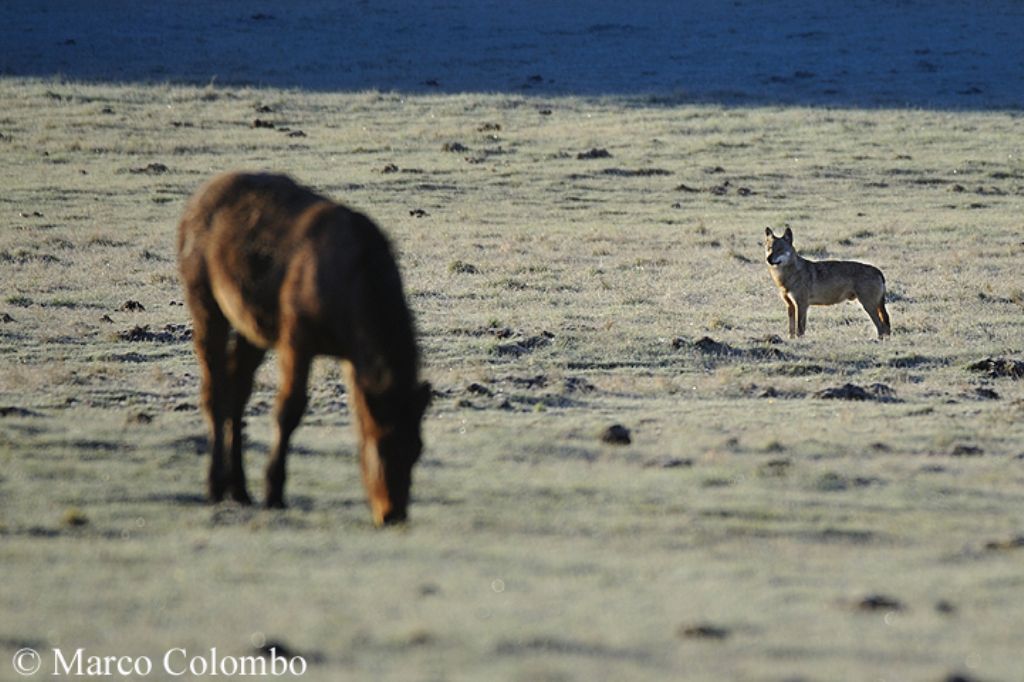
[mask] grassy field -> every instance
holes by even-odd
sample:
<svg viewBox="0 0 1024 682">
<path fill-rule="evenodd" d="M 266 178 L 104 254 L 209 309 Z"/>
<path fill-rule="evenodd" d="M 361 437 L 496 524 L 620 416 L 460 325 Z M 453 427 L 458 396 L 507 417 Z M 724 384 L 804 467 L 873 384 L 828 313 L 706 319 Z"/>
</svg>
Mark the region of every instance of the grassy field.
<svg viewBox="0 0 1024 682">
<path fill-rule="evenodd" d="M 719 107 L 652 98 L 531 98 L 511 95 L 415 96 L 159 86 L 96 86 L 6 78 L 0 81 L 0 550 L 0 677 L 8 680 L 15 650 L 37 648 L 49 675 L 54 651 L 160 658 L 170 649 L 245 657 L 275 642 L 307 660 L 309 680 L 947 680 L 1020 680 L 1024 666 L 1024 389 L 1005 363 L 980 373 L 969 366 L 987 358 L 1021 360 L 1024 299 L 1024 122 L 1019 113 Z M 285 512 L 204 504 L 205 428 L 197 408 L 198 380 L 175 264 L 174 229 L 185 199 L 208 175 L 234 168 L 280 170 L 374 217 L 394 240 L 420 333 L 426 376 L 438 392 L 424 424 L 426 451 L 416 474 L 410 524 L 398 530 L 374 530 L 366 508 L 339 368 L 326 360 L 316 366 L 307 418 L 295 436 Z M 866 314 L 854 303 L 810 310 L 807 337 L 785 341 L 786 314 L 762 259 L 763 227 L 787 224 L 804 256 L 867 260 L 886 272 L 894 335 L 880 344 Z M 262 367 L 248 417 L 250 479 L 257 480 L 270 442 L 276 366 Z M 602 443 L 601 431 L 618 422 L 632 432 L 628 446 Z M 850 384 L 865 389 L 869 400 L 827 399 L 824 392 Z M 146 679 L 176 679 L 156 668 Z"/>
</svg>

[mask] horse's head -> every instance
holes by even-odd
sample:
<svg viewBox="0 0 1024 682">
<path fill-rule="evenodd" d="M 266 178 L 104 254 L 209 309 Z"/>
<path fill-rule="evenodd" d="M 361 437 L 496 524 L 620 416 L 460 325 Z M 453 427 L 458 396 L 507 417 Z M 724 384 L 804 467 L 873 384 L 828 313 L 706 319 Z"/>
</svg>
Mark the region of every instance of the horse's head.
<svg viewBox="0 0 1024 682">
<path fill-rule="evenodd" d="M 379 526 L 403 522 L 407 517 L 413 468 L 422 453 L 421 420 L 432 396 L 429 382 L 416 384 L 409 390 L 392 389 L 377 395 L 364 395 L 368 413 L 360 418 L 361 438 L 361 461 L 363 478 L 374 523 Z"/>
</svg>

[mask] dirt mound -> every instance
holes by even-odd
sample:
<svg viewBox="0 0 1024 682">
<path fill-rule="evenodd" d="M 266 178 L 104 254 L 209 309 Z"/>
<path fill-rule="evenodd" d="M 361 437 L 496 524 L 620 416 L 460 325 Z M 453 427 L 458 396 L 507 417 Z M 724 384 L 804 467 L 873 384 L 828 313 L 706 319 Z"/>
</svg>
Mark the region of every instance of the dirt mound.
<svg viewBox="0 0 1024 682">
<path fill-rule="evenodd" d="M 576 157 L 579 160 L 587 160 L 608 158 L 612 157 L 611 153 L 606 150 L 608 149 L 598 148 L 592 148 L 590 150 L 578 153 Z"/>
<path fill-rule="evenodd" d="M 522 338 L 510 343 L 497 345 L 494 349 L 495 355 L 504 356 L 518 357 L 550 344 L 555 335 L 548 331 L 543 331 L 539 334 Z"/>
<path fill-rule="evenodd" d="M 884 384 L 876 383 L 865 388 L 851 383 L 847 383 L 842 386 L 824 389 L 815 393 L 814 397 L 821 399 L 832 399 L 858 401 L 900 402 L 892 388 Z"/>
<path fill-rule="evenodd" d="M 1017 360 L 1005 358 L 986 358 L 968 366 L 968 370 L 976 372 L 984 373 L 991 378 L 1006 378 L 1019 379 L 1024 378 L 1024 362 Z"/>
<path fill-rule="evenodd" d="M 151 330 L 149 325 L 137 325 L 130 329 L 117 332 L 117 338 L 122 341 L 135 342 L 150 342 L 165 343 L 186 342 L 192 339 L 192 329 L 185 324 L 167 324 L 160 330 L 155 331 Z"/>
<path fill-rule="evenodd" d="M 745 349 L 735 347 L 723 342 L 718 342 L 707 335 L 695 341 L 682 337 L 675 337 L 671 343 L 673 349 L 680 350 L 691 350 L 706 356 L 725 358 L 765 360 L 782 360 L 787 357 L 783 351 L 771 346 Z"/>
<path fill-rule="evenodd" d="M 631 443 L 631 433 L 628 428 L 620 424 L 614 424 L 603 430 L 600 437 L 601 441 L 608 444 L 621 445 L 627 445 Z"/>
</svg>

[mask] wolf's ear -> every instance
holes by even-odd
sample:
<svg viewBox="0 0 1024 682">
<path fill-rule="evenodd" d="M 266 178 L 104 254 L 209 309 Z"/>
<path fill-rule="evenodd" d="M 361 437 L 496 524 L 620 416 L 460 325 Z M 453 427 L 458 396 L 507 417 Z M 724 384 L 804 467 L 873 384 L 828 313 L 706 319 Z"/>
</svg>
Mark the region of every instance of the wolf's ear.
<svg viewBox="0 0 1024 682">
<path fill-rule="evenodd" d="M 787 227 L 783 236 L 783 238 L 791 243 L 792 243 L 793 239 L 793 233 L 791 229 L 792 228 Z"/>
<path fill-rule="evenodd" d="M 771 227 L 765 227 L 765 235 L 768 237 L 774 237 L 774 234 Z"/>
</svg>

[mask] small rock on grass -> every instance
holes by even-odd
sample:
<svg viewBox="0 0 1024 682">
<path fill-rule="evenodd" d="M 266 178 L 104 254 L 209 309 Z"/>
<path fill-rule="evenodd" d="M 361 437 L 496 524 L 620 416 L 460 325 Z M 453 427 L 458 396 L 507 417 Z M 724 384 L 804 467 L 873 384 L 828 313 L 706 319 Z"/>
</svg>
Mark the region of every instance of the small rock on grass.
<svg viewBox="0 0 1024 682">
<path fill-rule="evenodd" d="M 609 158 L 613 157 L 607 149 L 601 148 L 592 148 L 590 150 L 578 153 L 576 158 L 579 160 L 585 160 Z"/>
<path fill-rule="evenodd" d="M 169 167 L 165 164 L 158 162 L 154 162 L 142 167 L 130 168 L 129 171 L 132 174 L 137 174 L 160 175 L 169 172 Z"/>
<path fill-rule="evenodd" d="M 17 406 L 0 406 L 0 417 L 33 417 L 40 416 L 38 413 L 28 409 Z"/>
<path fill-rule="evenodd" d="M 719 640 L 724 640 L 730 635 L 730 631 L 726 628 L 706 623 L 680 626 L 677 632 L 680 637 L 686 639 Z"/>
<path fill-rule="evenodd" d="M 968 394 L 968 397 L 972 397 L 979 400 L 998 400 L 1002 397 L 995 390 L 985 387 L 977 387 L 972 394 Z"/>
<path fill-rule="evenodd" d="M 950 455 L 954 457 L 978 457 L 984 455 L 984 450 L 980 447 L 974 445 L 964 444 L 958 444 L 951 450 Z"/>
<path fill-rule="evenodd" d="M 984 546 L 987 551 L 1005 551 L 1019 549 L 1024 549 L 1024 534 L 1004 540 L 989 541 Z"/>
<path fill-rule="evenodd" d="M 863 598 L 856 603 L 856 609 L 863 611 L 902 611 L 905 607 L 899 600 L 883 594 L 873 594 Z"/>
<path fill-rule="evenodd" d="M 268 639 L 261 645 L 254 646 L 253 650 L 255 654 L 265 657 L 274 657 L 289 659 L 300 657 L 308 663 L 318 664 L 323 662 L 324 657 L 321 653 L 314 651 L 299 651 L 280 640 L 272 640 Z"/>
<path fill-rule="evenodd" d="M 613 424 L 605 429 L 601 434 L 601 439 L 604 443 L 616 445 L 627 445 L 631 443 L 631 433 L 628 428 L 620 424 Z"/>
<path fill-rule="evenodd" d="M 69 527 L 80 527 L 88 524 L 89 520 L 86 514 L 81 510 L 77 508 L 68 508 L 62 516 L 62 524 Z"/>
<path fill-rule="evenodd" d="M 493 392 L 489 388 L 479 383 L 475 382 L 468 385 L 466 389 L 469 393 L 486 396 L 488 397 L 493 396 Z"/>
<path fill-rule="evenodd" d="M 695 461 L 691 458 L 667 457 L 661 457 L 647 462 L 643 465 L 648 468 L 674 469 L 679 468 L 692 468 Z"/>
<path fill-rule="evenodd" d="M 480 272 L 479 268 L 471 263 L 469 263 L 460 259 L 457 259 L 449 264 L 448 271 L 453 274 L 479 274 Z"/>
</svg>

